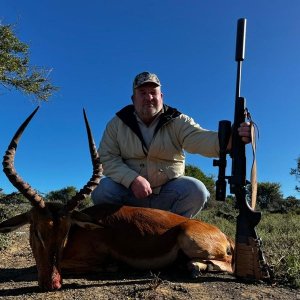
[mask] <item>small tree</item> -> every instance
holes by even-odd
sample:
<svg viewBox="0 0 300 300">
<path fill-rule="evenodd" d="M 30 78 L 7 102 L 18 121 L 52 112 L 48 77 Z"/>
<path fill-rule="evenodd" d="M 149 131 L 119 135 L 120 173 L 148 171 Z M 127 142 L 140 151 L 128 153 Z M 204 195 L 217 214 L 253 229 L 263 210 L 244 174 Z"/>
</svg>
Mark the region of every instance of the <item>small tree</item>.
<svg viewBox="0 0 300 300">
<path fill-rule="evenodd" d="M 37 100 L 46 101 L 58 88 L 54 86 L 50 83 L 48 78 L 50 71 L 40 67 L 30 65 L 29 62 L 28 45 L 20 41 L 16 36 L 12 25 L 0 25 L 0 84 L 7 89 L 16 89 L 27 95 L 33 95 Z"/>
<path fill-rule="evenodd" d="M 297 166 L 296 168 L 292 168 L 290 172 L 290 174 L 295 176 L 297 181 L 300 183 L 300 155 L 297 160 Z M 300 186 L 297 186 L 296 184 L 295 189 L 298 192 L 300 192 Z"/>
<path fill-rule="evenodd" d="M 60 203 L 65 204 L 77 193 L 77 189 L 73 186 L 68 186 L 59 190 L 51 191 L 50 192 L 46 194 L 45 198 L 47 201 L 62 202 Z M 86 207 L 91 205 L 91 198 L 89 197 L 87 197 L 84 201 L 80 202 L 78 206 L 78 209 L 82 209 Z"/>
<path fill-rule="evenodd" d="M 58 88 L 52 85 L 49 80 L 50 71 L 36 66 L 31 66 L 29 62 L 29 55 L 28 51 L 29 49 L 28 45 L 20 41 L 16 36 L 12 25 L 4 25 L 0 24 L 0 85 L 8 90 L 15 89 L 27 95 L 33 95 L 38 101 L 47 101 L 48 99 Z"/>
<path fill-rule="evenodd" d="M 257 197 L 257 201 L 259 205 L 262 209 L 272 209 L 270 210 L 278 209 L 280 205 L 279 203 L 283 200 L 283 195 L 281 191 L 281 185 L 278 183 L 262 182 L 258 184 Z"/>
<path fill-rule="evenodd" d="M 52 192 L 47 193 L 45 198 L 50 201 L 59 201 L 65 204 L 77 193 L 77 189 L 73 186 L 68 186 L 68 187 L 60 189 L 61 190 L 50 191 Z"/>
</svg>

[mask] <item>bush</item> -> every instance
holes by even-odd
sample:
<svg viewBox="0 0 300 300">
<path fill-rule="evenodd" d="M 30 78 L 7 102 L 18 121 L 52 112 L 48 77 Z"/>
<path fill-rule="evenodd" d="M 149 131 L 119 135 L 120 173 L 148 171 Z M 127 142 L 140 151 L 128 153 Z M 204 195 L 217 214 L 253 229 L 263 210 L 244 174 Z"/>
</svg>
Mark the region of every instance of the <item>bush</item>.
<svg viewBox="0 0 300 300">
<path fill-rule="evenodd" d="M 258 227 L 258 232 L 263 241 L 263 245 L 267 259 L 274 269 L 276 280 L 287 285 L 291 285 L 293 287 L 300 288 L 300 216 L 294 213 L 282 214 L 274 214 L 266 213 L 263 217 Z"/>
<path fill-rule="evenodd" d="M 58 202 L 65 204 L 77 193 L 77 189 L 76 188 L 72 186 L 68 186 L 68 187 L 58 190 L 52 191 L 47 194 L 46 194 L 45 198 L 47 201 Z M 90 197 L 86 197 L 82 202 L 80 202 L 78 206 L 78 210 L 81 210 L 87 207 L 92 205 L 92 202 Z"/>
</svg>

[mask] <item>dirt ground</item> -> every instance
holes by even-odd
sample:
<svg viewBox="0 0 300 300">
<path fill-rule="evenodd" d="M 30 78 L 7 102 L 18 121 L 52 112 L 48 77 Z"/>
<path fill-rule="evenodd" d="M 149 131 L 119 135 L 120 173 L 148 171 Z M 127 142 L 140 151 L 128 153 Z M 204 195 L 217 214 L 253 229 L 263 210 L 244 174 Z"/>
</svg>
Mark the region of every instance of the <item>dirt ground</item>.
<svg viewBox="0 0 300 300">
<path fill-rule="evenodd" d="M 62 289 L 55 292 L 41 292 L 38 287 L 37 278 L 37 273 L 34 260 L 31 254 L 28 239 L 28 227 L 24 226 L 18 231 L 11 233 L 12 237 L 10 247 L 0 253 L 0 299 L 70 299 L 99 299 L 112 300 L 119 299 L 121 300 L 140 299 L 158 300 L 193 299 L 278 299 L 285 300 L 300 299 L 300 290 L 294 290 L 274 285 L 270 285 L 263 283 L 246 283 L 240 282 L 230 275 L 212 275 L 204 274 L 203 277 L 193 280 L 188 278 L 175 269 L 166 270 L 159 273 L 127 271 L 119 272 L 115 274 L 93 274 L 83 277 L 65 276 Z"/>
</svg>

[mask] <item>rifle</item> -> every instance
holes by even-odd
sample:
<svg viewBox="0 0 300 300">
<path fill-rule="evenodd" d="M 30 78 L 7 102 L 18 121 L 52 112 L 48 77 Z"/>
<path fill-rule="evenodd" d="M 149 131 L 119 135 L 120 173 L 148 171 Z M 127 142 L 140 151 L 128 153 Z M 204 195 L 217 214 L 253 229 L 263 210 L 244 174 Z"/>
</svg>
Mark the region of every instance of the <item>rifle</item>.
<svg viewBox="0 0 300 300">
<path fill-rule="evenodd" d="M 235 195 L 236 203 L 239 213 L 237 217 L 236 228 L 234 263 L 234 272 L 236 277 L 246 279 L 267 280 L 271 280 L 273 276 L 272 270 L 267 264 L 263 253 L 261 240 L 258 236 L 255 229 L 261 219 L 261 212 L 255 211 L 256 193 L 253 188 L 252 197 L 252 208 L 248 202 L 248 186 L 250 182 L 246 180 L 246 146 L 239 135 L 238 131 L 239 125 L 249 119 L 253 130 L 254 126 L 247 108 L 245 98 L 240 96 L 242 61 L 244 60 L 245 52 L 246 20 L 243 18 L 238 20 L 237 26 L 236 47 L 235 59 L 237 63 L 237 72 L 235 102 L 234 122 L 231 127 L 231 122 L 227 120 L 219 121 L 218 134 L 220 149 L 219 159 L 213 161 L 213 165 L 219 167 L 218 178 L 216 182 L 216 200 L 225 201 L 226 195 L 226 180 L 228 180 L 230 187 L 230 193 Z M 231 176 L 225 176 L 227 163 L 226 156 L 228 154 L 227 147 L 231 135 L 232 141 L 232 146 L 229 152 L 232 162 Z M 254 139 L 254 135 L 252 135 L 252 140 Z"/>
</svg>

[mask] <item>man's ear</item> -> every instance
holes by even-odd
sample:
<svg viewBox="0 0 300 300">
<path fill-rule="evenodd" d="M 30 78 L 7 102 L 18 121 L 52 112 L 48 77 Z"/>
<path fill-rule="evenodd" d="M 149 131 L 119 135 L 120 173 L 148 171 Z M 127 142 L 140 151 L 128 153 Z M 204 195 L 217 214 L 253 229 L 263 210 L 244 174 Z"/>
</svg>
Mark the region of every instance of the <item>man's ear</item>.
<svg viewBox="0 0 300 300">
<path fill-rule="evenodd" d="M 134 95 L 132 95 L 131 98 L 132 102 L 134 102 Z"/>
</svg>

